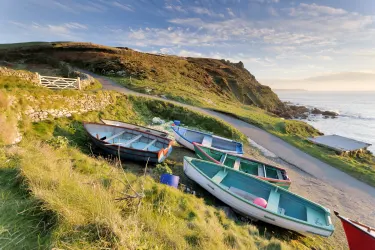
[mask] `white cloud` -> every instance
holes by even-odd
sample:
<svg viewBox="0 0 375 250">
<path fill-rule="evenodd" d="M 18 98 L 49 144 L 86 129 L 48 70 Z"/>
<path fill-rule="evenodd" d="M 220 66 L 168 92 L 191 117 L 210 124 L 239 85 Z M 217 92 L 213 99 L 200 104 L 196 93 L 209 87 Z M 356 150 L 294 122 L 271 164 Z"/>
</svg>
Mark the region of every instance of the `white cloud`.
<svg viewBox="0 0 375 250">
<path fill-rule="evenodd" d="M 187 12 L 181 5 L 177 5 L 167 4 L 163 7 L 166 9 L 170 11 L 180 12 L 183 13 L 187 13 Z"/>
<path fill-rule="evenodd" d="M 279 3 L 279 0 L 249 0 L 249 2 L 263 3 L 261 4 L 265 3 L 269 3 L 267 4 L 272 3 Z"/>
<path fill-rule="evenodd" d="M 32 0 L 33 3 L 36 4 L 43 6 L 43 7 L 47 6 L 55 8 L 58 8 L 67 12 L 78 14 L 82 12 L 103 12 L 107 10 L 107 8 L 101 4 L 93 2 L 89 2 L 84 4 L 78 3 L 75 1 L 71 1 L 45 0 Z"/>
<path fill-rule="evenodd" d="M 186 50 L 182 49 L 184 50 L 180 50 L 178 54 L 179 56 L 186 57 L 203 57 L 203 54 L 198 52 L 190 51 Z"/>
<path fill-rule="evenodd" d="M 235 17 L 235 15 L 232 9 L 230 8 L 226 8 L 227 12 L 230 17 Z"/>
<path fill-rule="evenodd" d="M 338 8 L 334 8 L 327 6 L 318 5 L 314 3 L 312 4 L 308 4 L 302 3 L 296 8 L 292 8 L 288 10 L 290 10 L 289 15 L 294 16 L 304 16 L 308 15 L 311 16 L 332 15 L 343 15 L 348 13 L 348 12 L 342 9 Z"/>
<path fill-rule="evenodd" d="M 278 12 L 275 8 L 271 7 L 268 8 L 268 13 L 272 16 L 279 16 Z"/>
<path fill-rule="evenodd" d="M 123 4 L 116 1 L 115 1 L 113 2 L 112 3 L 113 6 L 121 9 L 126 11 L 130 11 L 132 12 L 135 10 L 132 8 L 133 7 L 127 4 Z"/>
<path fill-rule="evenodd" d="M 72 39 L 74 38 L 76 41 L 79 36 L 80 35 L 76 33 L 89 28 L 86 25 L 74 22 L 59 24 L 58 25 L 52 24 L 47 24 L 43 25 L 34 22 L 30 24 L 21 23 L 12 21 L 8 23 L 10 23 L 26 31 L 31 31 L 36 33 L 36 37 L 38 34 L 44 36 L 42 35 L 49 36 L 60 37 Z"/>
<path fill-rule="evenodd" d="M 213 11 L 209 9 L 201 7 L 191 7 L 190 10 L 195 13 L 201 15 L 206 15 L 212 17 L 219 17 L 223 18 L 225 17 L 224 14 L 220 13 L 216 13 Z"/>
</svg>

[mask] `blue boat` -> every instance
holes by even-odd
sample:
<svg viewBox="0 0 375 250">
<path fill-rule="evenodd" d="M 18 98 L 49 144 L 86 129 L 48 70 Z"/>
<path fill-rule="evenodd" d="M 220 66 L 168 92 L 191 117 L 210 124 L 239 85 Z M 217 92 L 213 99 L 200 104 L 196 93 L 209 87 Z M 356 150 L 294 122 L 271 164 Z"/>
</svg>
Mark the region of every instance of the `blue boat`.
<svg viewBox="0 0 375 250">
<path fill-rule="evenodd" d="M 98 147 L 104 151 L 117 157 L 120 152 L 121 158 L 139 161 L 148 161 L 154 163 L 159 163 L 164 161 L 168 157 L 172 150 L 172 140 L 167 138 L 158 136 L 154 134 L 135 128 L 128 128 L 105 124 L 84 122 L 84 127 L 92 142 Z"/>
<path fill-rule="evenodd" d="M 243 154 L 243 147 L 242 143 L 229 139 L 214 135 L 208 132 L 204 132 L 180 126 L 172 126 L 175 138 L 178 143 L 194 151 L 194 142 L 209 147 L 228 153 L 235 154 Z"/>
</svg>

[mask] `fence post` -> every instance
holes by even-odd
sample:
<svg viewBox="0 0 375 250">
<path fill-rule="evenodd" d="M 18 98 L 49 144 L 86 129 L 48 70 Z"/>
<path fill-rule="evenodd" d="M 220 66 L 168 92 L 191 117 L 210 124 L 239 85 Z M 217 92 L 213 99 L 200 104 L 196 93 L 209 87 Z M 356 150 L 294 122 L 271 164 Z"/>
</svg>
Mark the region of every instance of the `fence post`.
<svg viewBox="0 0 375 250">
<path fill-rule="evenodd" d="M 77 77 L 77 79 L 78 89 L 81 90 L 81 88 L 80 77 Z"/>
<path fill-rule="evenodd" d="M 39 85 L 43 85 L 41 83 L 41 77 L 39 73 L 37 72 L 36 71 L 36 75 L 38 79 Z"/>
</svg>

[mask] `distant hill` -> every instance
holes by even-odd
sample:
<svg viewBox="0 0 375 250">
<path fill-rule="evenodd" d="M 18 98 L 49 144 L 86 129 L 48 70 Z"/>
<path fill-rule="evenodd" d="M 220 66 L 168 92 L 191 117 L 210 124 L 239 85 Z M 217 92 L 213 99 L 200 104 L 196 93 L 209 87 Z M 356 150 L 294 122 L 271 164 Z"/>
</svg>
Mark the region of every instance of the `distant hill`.
<svg viewBox="0 0 375 250">
<path fill-rule="evenodd" d="M 1 45 L 4 49 L 0 50 L 0 61 L 21 61 L 27 63 L 35 63 L 58 64 L 61 60 L 71 64 L 97 73 L 117 75 L 155 82 L 161 85 L 168 85 L 168 88 L 183 89 L 198 89 L 203 98 L 206 92 L 223 102 L 237 102 L 256 106 L 278 114 L 283 105 L 275 93 L 270 88 L 259 83 L 254 76 L 244 67 L 242 62 L 234 63 L 224 60 L 205 58 L 195 58 L 153 54 L 140 52 L 124 47 L 118 48 L 87 43 L 53 42 L 55 43 L 40 43 Z"/>
</svg>

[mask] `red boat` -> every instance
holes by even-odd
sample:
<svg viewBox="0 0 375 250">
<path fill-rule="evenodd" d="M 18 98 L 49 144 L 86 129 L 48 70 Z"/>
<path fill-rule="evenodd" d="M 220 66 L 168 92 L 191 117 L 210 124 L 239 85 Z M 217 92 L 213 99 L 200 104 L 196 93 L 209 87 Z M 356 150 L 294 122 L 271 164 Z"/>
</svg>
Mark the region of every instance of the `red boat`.
<svg viewBox="0 0 375 250">
<path fill-rule="evenodd" d="M 347 218 L 340 216 L 338 212 L 334 211 L 335 215 L 340 219 L 343 225 L 344 229 L 350 249 L 353 250 L 362 250 L 366 249 L 371 250 L 375 250 L 375 229 L 363 224 L 356 221 L 351 220 Z"/>
</svg>

